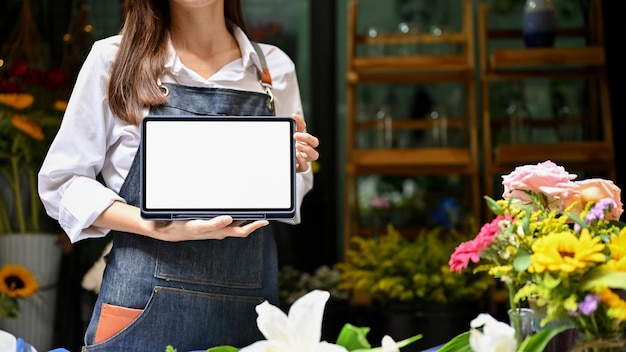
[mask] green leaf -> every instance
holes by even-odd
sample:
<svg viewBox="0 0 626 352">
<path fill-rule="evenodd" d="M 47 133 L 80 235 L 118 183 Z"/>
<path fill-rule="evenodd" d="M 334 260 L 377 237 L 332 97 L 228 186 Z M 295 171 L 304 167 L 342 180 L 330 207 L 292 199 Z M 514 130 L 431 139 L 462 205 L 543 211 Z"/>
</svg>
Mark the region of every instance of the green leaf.
<svg viewBox="0 0 626 352">
<path fill-rule="evenodd" d="M 348 323 L 346 323 L 341 330 L 337 339 L 336 344 L 345 347 L 349 351 L 356 350 L 362 348 L 370 348 L 371 346 L 366 337 L 367 333 L 370 331 L 370 327 L 358 327 Z"/>
<path fill-rule="evenodd" d="M 575 222 L 582 228 L 586 228 L 588 227 L 586 223 L 576 215 L 570 212 L 565 212 L 565 216 L 566 215 Z"/>
<path fill-rule="evenodd" d="M 526 251 L 522 249 L 520 249 L 514 261 L 513 262 L 513 266 L 516 271 L 521 272 L 526 271 L 530 265 L 531 263 L 531 254 Z"/>
<path fill-rule="evenodd" d="M 238 349 L 232 346 L 217 346 L 215 347 L 210 348 L 205 352 L 237 352 L 238 350 Z"/>
<path fill-rule="evenodd" d="M 166 350 L 164 351 L 169 352 L 177 352 L 177 351 L 173 346 L 169 345 L 167 347 L 166 345 Z"/>
<path fill-rule="evenodd" d="M 518 352 L 531 351 L 543 351 L 548 343 L 557 335 L 562 332 L 566 330 L 571 328 L 572 326 L 562 325 L 560 326 L 554 326 L 546 328 L 532 335 L 525 339 L 523 343 L 519 346 L 517 350 Z"/>
<path fill-rule="evenodd" d="M 448 342 L 437 351 L 439 352 L 472 352 L 472 350 L 469 341 L 469 331 L 460 334 L 455 337 Z"/>
<path fill-rule="evenodd" d="M 503 209 L 495 200 L 488 196 L 483 196 L 486 201 L 487 205 L 493 214 L 498 215 L 504 215 L 504 211 Z"/>
<path fill-rule="evenodd" d="M 593 270 L 589 273 L 588 278 L 582 282 L 581 287 L 584 290 L 591 290 L 597 287 L 607 287 L 619 289 L 626 289 L 626 273 L 622 272 L 613 272 L 602 268 L 598 268 Z"/>
<path fill-rule="evenodd" d="M 530 228 L 530 219 L 532 212 L 532 207 L 528 206 L 527 206 L 525 210 L 525 215 L 523 219 L 522 220 L 522 226 L 524 233 L 531 233 Z"/>
</svg>

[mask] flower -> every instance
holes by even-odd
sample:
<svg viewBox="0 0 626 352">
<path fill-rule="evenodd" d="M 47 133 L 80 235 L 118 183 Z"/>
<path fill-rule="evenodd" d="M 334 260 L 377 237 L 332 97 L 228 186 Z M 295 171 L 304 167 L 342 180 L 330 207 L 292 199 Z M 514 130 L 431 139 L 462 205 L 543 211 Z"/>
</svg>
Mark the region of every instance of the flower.
<svg viewBox="0 0 626 352">
<path fill-rule="evenodd" d="M 279 352 L 300 351 L 304 352 L 325 351 L 347 351 L 344 347 L 322 341 L 320 342 L 323 313 L 325 305 L 330 295 L 327 291 L 315 290 L 297 300 L 290 308 L 288 316 L 281 310 L 266 301 L 255 308 L 258 314 L 257 323 L 259 329 L 267 340 L 257 342 L 240 350 L 244 352 L 267 352 L 272 351 Z"/>
<path fill-rule="evenodd" d="M 517 341 L 515 337 L 515 330 L 509 325 L 501 322 L 495 319 L 489 314 L 481 313 L 475 319 L 470 322 L 471 329 L 469 338 L 471 347 L 474 351 L 489 352 L 515 352 L 517 345 Z"/>
<path fill-rule="evenodd" d="M 511 310 L 531 299 L 535 300 L 538 306 L 546 310 L 546 316 L 541 320 L 540 329 L 552 322 L 573 326 L 578 329 L 579 335 L 592 340 L 588 346 L 603 346 L 604 336 L 618 334 L 626 346 L 626 300 L 623 293 L 626 288 L 626 227 L 618 221 L 623 211 L 621 191 L 612 181 L 596 178 L 574 182 L 575 176 L 549 160 L 538 164 L 517 167 L 511 174 L 503 176 L 503 200 L 485 199 L 496 218 L 484 225 L 474 239 L 459 244 L 449 260 L 450 271 L 459 273 L 472 266 L 473 273 L 485 271 L 504 282 L 509 290 Z M 522 343 L 516 319 L 511 322 L 516 329 L 518 346 Z"/>
<path fill-rule="evenodd" d="M 35 174 L 39 168 L 54 134 L 58 128 L 66 103 L 56 95 L 63 92 L 59 88 L 64 85 L 66 80 L 64 70 L 57 68 L 43 70 L 28 66 L 24 61 L 16 60 L 7 68 L 0 66 L 0 183 L 6 182 L 8 191 L 0 196 L 0 234 L 9 233 L 40 232 L 40 218 L 42 206 L 38 197 Z"/>
<path fill-rule="evenodd" d="M 605 217 L 606 220 L 618 220 L 623 212 L 623 205 L 621 199 L 621 190 L 610 180 L 593 178 L 574 182 L 577 186 L 577 193 L 572 194 L 566 200 L 566 204 L 570 204 L 575 203 L 572 213 L 576 214 L 580 214 L 585 204 L 598 202 L 603 200 L 608 201 L 613 201 L 614 203 Z"/>
<path fill-rule="evenodd" d="M 509 175 L 503 176 L 503 180 L 502 184 L 504 188 L 503 198 L 519 202 L 523 204 L 529 204 L 533 202 L 532 195 L 541 195 L 541 205 L 548 207 L 561 207 L 564 201 L 577 186 L 571 181 L 578 176 L 569 173 L 562 167 L 550 161 L 546 161 L 535 165 L 526 165 L 518 167 Z"/>
<path fill-rule="evenodd" d="M 26 268 L 20 265 L 12 264 L 5 264 L 0 270 L 0 322 L 5 317 L 16 318 L 20 308 L 19 305 L 19 299 L 31 297 L 40 289 L 37 281 L 30 271 Z"/>
</svg>

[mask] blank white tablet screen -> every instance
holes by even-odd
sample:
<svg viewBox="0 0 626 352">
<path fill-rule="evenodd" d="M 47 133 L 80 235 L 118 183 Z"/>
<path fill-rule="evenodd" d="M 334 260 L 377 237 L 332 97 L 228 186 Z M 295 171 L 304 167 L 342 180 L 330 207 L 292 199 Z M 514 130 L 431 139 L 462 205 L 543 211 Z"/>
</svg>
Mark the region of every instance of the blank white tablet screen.
<svg viewBox="0 0 626 352">
<path fill-rule="evenodd" d="M 228 210 L 288 209 L 292 207 L 293 153 L 290 121 L 267 118 L 262 121 L 206 119 L 186 120 L 166 119 L 161 122 L 157 119 L 145 123 L 145 170 L 145 209 L 152 210 Z"/>
</svg>

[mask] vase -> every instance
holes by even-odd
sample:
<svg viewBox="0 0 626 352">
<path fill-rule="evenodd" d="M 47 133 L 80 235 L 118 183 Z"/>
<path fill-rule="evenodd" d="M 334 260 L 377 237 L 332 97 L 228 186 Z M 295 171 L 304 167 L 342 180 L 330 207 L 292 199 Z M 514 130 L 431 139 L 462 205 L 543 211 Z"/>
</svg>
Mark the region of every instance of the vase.
<svg viewBox="0 0 626 352">
<path fill-rule="evenodd" d="M 17 318 L 5 318 L 0 325 L 0 329 L 7 331 L 29 343 L 38 351 L 48 351 L 53 348 L 55 308 L 56 304 L 60 266 L 63 252 L 61 247 L 58 243 L 58 237 L 53 234 L 11 234 L 7 235 L 0 235 L 0 266 L 7 264 L 19 264 L 29 269 L 37 280 L 40 288 L 33 297 L 19 300 L 20 310 Z"/>
<path fill-rule="evenodd" d="M 516 329 L 516 333 L 519 341 L 523 341 L 527 337 L 535 333 L 535 312 L 530 308 L 517 308 L 514 312 L 511 308 L 507 311 L 511 325 Z M 517 327 L 516 328 L 515 320 L 519 321 L 519 331 Z"/>
<path fill-rule="evenodd" d="M 550 47 L 554 45 L 556 26 L 556 14 L 552 0 L 526 0 L 524 8 L 523 19 L 523 36 L 526 47 Z"/>
</svg>

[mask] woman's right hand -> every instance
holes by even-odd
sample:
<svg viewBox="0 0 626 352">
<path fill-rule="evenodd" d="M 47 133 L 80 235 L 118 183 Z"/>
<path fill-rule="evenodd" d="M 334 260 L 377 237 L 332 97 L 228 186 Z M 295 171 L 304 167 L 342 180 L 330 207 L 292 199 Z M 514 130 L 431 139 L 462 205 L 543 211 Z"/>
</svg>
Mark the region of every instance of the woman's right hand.
<svg viewBox="0 0 626 352">
<path fill-rule="evenodd" d="M 161 221 L 147 220 L 142 218 L 138 207 L 117 201 L 112 204 L 94 221 L 93 226 L 113 230 L 139 234 L 160 240 L 174 242 L 181 241 L 214 239 L 219 240 L 229 237 L 246 237 L 256 230 L 269 224 L 265 219 L 248 223 L 233 220 L 231 216 L 220 216 L 205 220 L 189 220 Z"/>
</svg>

